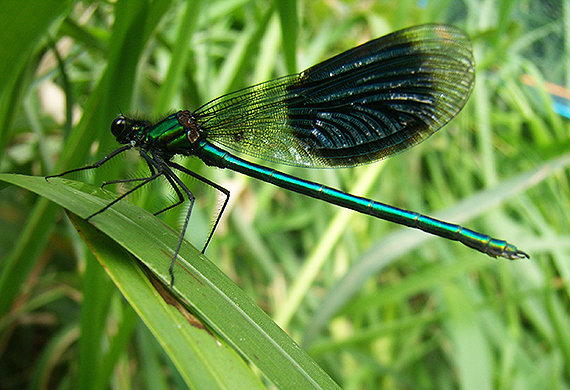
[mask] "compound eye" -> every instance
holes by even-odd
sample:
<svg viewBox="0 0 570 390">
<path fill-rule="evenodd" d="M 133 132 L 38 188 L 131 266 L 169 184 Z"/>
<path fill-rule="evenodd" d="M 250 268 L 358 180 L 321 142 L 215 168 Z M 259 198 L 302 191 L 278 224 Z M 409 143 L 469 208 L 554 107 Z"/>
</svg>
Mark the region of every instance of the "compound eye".
<svg viewBox="0 0 570 390">
<path fill-rule="evenodd" d="M 128 120 L 122 115 L 121 115 L 114 120 L 111 125 L 111 131 L 114 136 L 118 139 L 120 138 L 124 138 L 128 132 Z"/>
</svg>

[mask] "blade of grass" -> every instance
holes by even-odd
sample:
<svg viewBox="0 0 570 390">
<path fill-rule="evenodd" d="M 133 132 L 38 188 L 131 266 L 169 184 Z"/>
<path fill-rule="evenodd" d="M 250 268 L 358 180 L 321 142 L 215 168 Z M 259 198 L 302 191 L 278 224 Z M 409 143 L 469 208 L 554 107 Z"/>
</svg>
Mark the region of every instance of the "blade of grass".
<svg viewBox="0 0 570 390">
<path fill-rule="evenodd" d="M 263 372 L 277 386 L 283 388 L 315 388 L 330 389 L 338 387 L 330 377 L 220 270 L 193 247 L 184 242 L 174 269 L 176 280 L 173 290 L 181 300 L 192 308 L 192 312 Z M 165 285 L 170 281 L 168 266 L 178 239 L 178 233 L 163 224 L 159 219 L 128 202 L 119 202 L 116 206 L 93 219 L 92 224 L 136 257 Z M 83 219 L 100 209 L 115 195 L 87 184 L 61 179 L 53 179 L 48 183 L 44 178 L 16 175 L 0 174 L 0 180 L 7 181 L 42 195 L 61 205 Z M 114 276 L 115 281 L 129 282 Z M 120 289 L 126 288 L 121 282 Z M 119 260 L 117 267 L 122 267 Z"/>
<path fill-rule="evenodd" d="M 285 57 L 285 60 L 288 73 L 292 74 L 297 72 L 296 50 L 297 46 L 298 26 L 298 21 L 297 14 L 298 16 L 297 1 L 295 0 L 277 0 L 277 6 L 281 23 L 282 39 L 283 53 Z"/>
<path fill-rule="evenodd" d="M 193 388 L 222 389 L 233 388 L 238 389 L 264 389 L 262 384 L 236 352 L 220 343 L 201 325 L 189 321 L 177 307 L 169 304 L 154 287 L 148 277 L 135 258 L 114 241 L 83 219 L 71 213 L 67 213 L 71 220 L 127 300 L 142 319 L 168 354 L 189 387 Z"/>
</svg>

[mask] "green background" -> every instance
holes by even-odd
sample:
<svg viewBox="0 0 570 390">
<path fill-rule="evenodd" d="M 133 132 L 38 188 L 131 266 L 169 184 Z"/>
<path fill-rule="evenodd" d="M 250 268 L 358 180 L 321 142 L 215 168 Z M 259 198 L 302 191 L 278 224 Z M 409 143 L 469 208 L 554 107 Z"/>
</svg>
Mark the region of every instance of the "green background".
<svg viewBox="0 0 570 390">
<path fill-rule="evenodd" d="M 91 163 L 117 147 L 108 127 L 119 112 L 156 119 L 178 109 L 193 109 L 223 93 L 300 70 L 365 41 L 411 25 L 436 22 L 453 24 L 464 29 L 472 39 L 477 67 L 475 89 L 465 109 L 451 123 L 425 143 L 387 161 L 353 169 L 315 170 L 274 166 L 286 172 L 393 205 L 444 218 L 512 243 L 532 257 L 524 261 L 494 260 L 459 244 L 334 207 L 233 173 L 207 167 L 195 158 L 177 161 L 231 190 L 231 201 L 206 255 L 285 330 L 344 389 L 519 388 L 570 387 L 570 244 L 569 121 L 554 111 L 554 93 L 568 97 L 569 70 L 570 4 L 564 2 L 514 1 L 164 1 L 75 2 L 55 1 L 6 1 L 0 4 L 0 172 L 42 176 Z M 0 192 L 0 388 L 203 388 L 208 382 L 181 374 L 89 251 L 59 207 L 21 188 L 9 187 Z M 183 177 L 198 198 L 186 239 L 201 249 L 221 199 L 214 191 Z M 145 174 L 135 153 L 75 180 L 94 183 Z M 155 184 L 129 199 L 152 212 L 174 199 L 166 185 Z M 161 219 L 178 230 L 185 211 L 177 209 Z M 272 380 L 259 374 L 269 387 Z"/>
</svg>

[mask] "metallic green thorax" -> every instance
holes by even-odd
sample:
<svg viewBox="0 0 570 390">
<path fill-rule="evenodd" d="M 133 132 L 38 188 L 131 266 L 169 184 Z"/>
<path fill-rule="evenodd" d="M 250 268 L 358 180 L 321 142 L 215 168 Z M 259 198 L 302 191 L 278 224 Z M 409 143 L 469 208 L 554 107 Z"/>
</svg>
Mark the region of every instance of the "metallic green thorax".
<svg viewBox="0 0 570 390">
<path fill-rule="evenodd" d="M 184 113 L 185 115 L 192 114 L 188 111 L 182 111 L 171 115 L 155 125 L 148 127 L 141 128 L 141 140 L 143 144 L 155 149 L 159 149 L 168 155 L 180 154 L 187 155 L 191 154 L 194 147 L 189 138 L 189 133 L 193 129 L 183 125 L 183 122 L 178 118 Z"/>
</svg>

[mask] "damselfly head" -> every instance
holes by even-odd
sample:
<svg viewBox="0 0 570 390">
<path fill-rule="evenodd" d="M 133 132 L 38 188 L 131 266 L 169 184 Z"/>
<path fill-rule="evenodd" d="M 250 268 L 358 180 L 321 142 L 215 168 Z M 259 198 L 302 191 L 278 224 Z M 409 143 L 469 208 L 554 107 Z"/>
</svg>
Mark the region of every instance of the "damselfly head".
<svg viewBox="0 0 570 390">
<path fill-rule="evenodd" d="M 126 117 L 121 114 L 112 122 L 111 127 L 111 131 L 112 133 L 120 144 L 127 144 L 133 141 L 137 141 L 141 134 L 141 129 L 145 128 L 152 125 L 152 123 L 147 121 L 134 119 Z"/>
<path fill-rule="evenodd" d="M 111 130 L 112 134 L 116 137 L 117 142 L 122 144 L 126 144 L 131 141 L 129 136 L 133 127 L 132 120 L 121 115 L 112 122 L 111 126 Z"/>
</svg>

